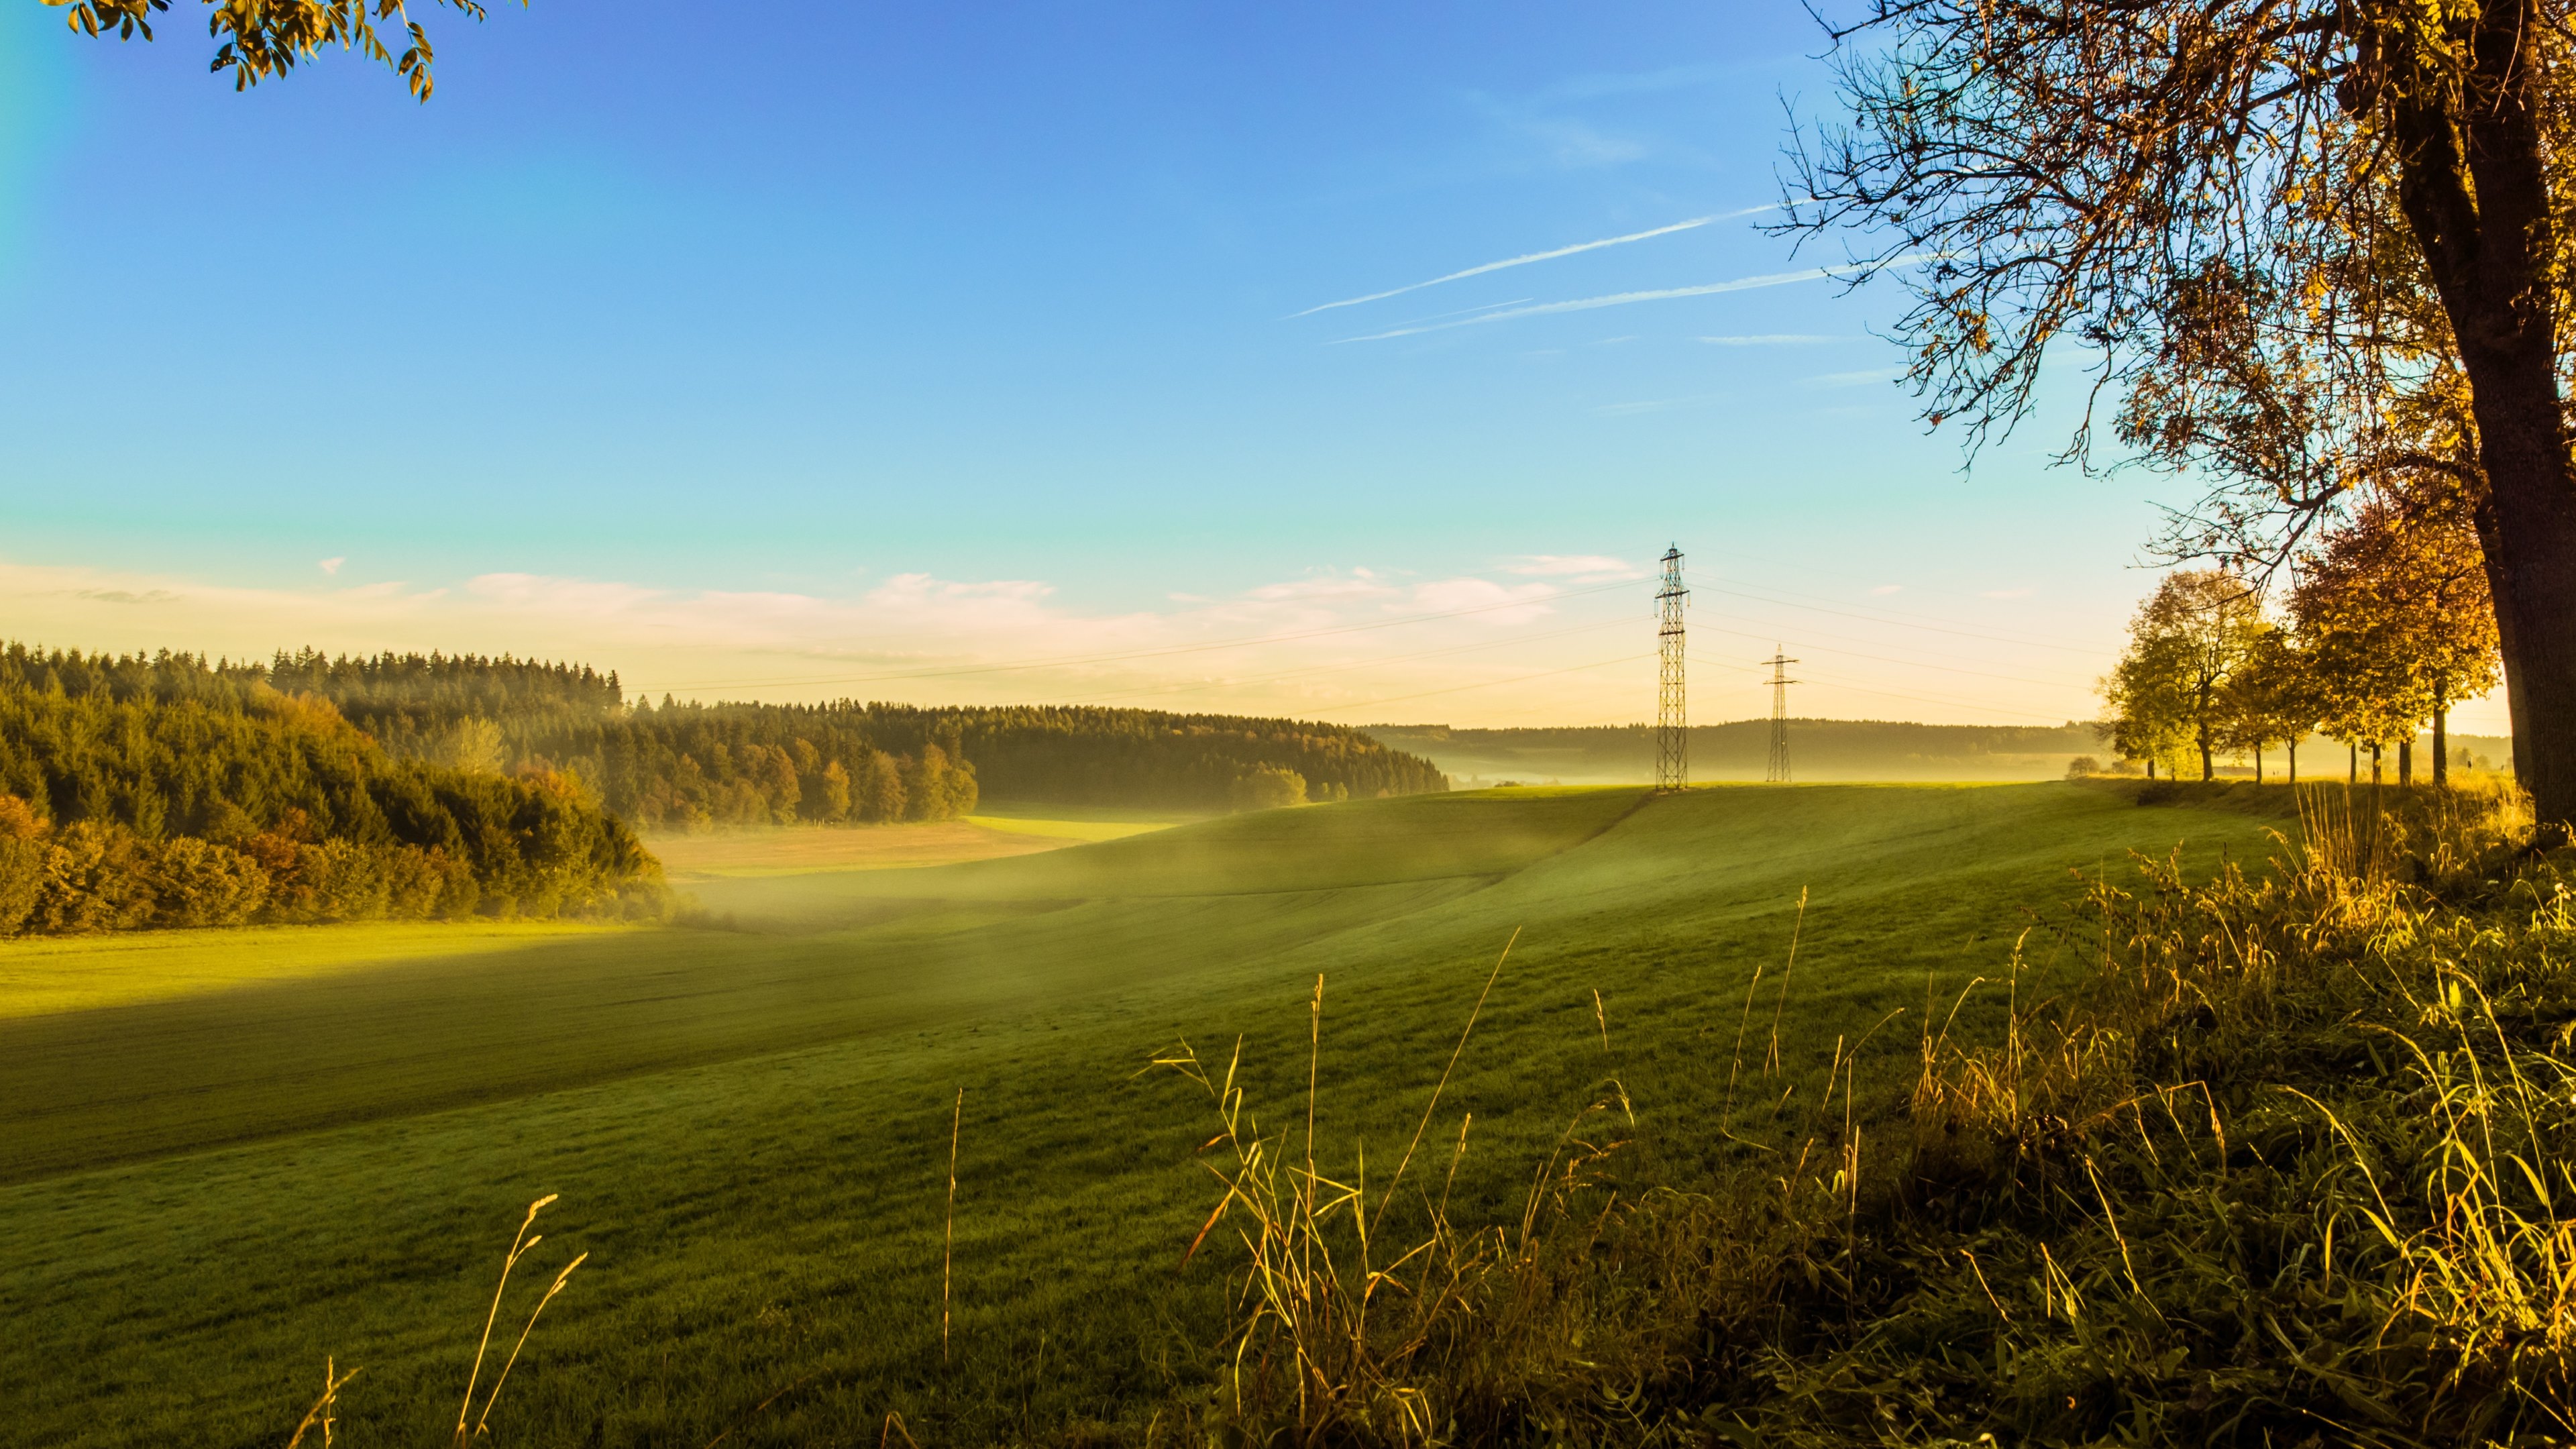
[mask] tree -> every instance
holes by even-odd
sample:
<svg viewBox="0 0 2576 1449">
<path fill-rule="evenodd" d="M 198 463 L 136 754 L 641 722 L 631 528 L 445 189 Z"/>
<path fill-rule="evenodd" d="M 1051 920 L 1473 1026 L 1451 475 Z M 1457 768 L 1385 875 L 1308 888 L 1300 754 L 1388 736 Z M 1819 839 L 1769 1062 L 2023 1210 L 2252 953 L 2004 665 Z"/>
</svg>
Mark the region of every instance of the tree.
<svg viewBox="0 0 2576 1449">
<path fill-rule="evenodd" d="M 1237 811 L 1265 810 L 1301 804 L 1306 802 L 1306 781 L 1296 771 L 1265 765 L 1247 772 L 1236 779 L 1232 789 L 1232 804 Z"/>
<path fill-rule="evenodd" d="M 2267 625 L 2256 634 L 2244 663 L 2229 680 L 2223 703 L 2224 726 L 2220 740 L 2227 748 L 2247 750 L 2254 756 L 2257 781 L 2261 780 L 2263 751 L 2272 742 L 2284 742 L 2288 749 L 2290 783 L 2297 783 L 2297 743 L 2315 728 L 2324 713 L 2309 661 L 2289 630 Z"/>
<path fill-rule="evenodd" d="M 2102 688 L 2116 721 L 2114 738 L 2125 753 L 2149 759 L 2172 759 L 2177 744 L 2197 754 L 2202 780 L 2214 778 L 2214 754 L 2239 730 L 2231 711 L 2242 679 L 2256 657 L 2258 642 L 2267 629 L 2258 599 L 2242 578 L 2223 570 L 2205 569 L 2170 572 L 2133 618 L 2129 648 Z"/>
<path fill-rule="evenodd" d="M 355 49 L 401 76 L 416 99 L 425 102 L 434 91 L 432 45 L 423 27 L 410 19 L 405 0 L 209 0 L 208 33 L 219 43 L 210 67 L 213 72 L 232 71 L 237 91 L 285 74 L 327 46 Z M 67 25 L 92 38 L 113 32 L 119 40 L 152 39 L 151 15 L 169 10 L 171 0 L 43 0 L 48 6 L 68 8 Z M 426 0 L 431 5 L 446 5 L 480 22 L 488 13 L 479 0 Z M 383 37 L 389 30 L 405 48 L 396 53 Z"/>
<path fill-rule="evenodd" d="M 2292 604 L 2303 634 L 2313 640 L 2314 674 L 2327 697 L 2335 733 L 2374 746 L 2412 739 L 2421 720 L 2434 721 L 2434 783 L 2448 782 L 2447 712 L 2452 704 L 2485 692 L 2497 683 L 2497 634 L 2475 536 L 2459 496 L 2438 494 L 2406 501 L 2372 498 L 2305 559 Z"/>
<path fill-rule="evenodd" d="M 2184 695 L 2177 686 L 2185 671 L 2172 640 L 2133 641 L 2120 662 L 2099 685 L 2106 704 L 2106 716 L 2097 729 L 2102 738 L 2125 760 L 2143 761 L 2151 779 L 2161 763 L 2169 776 L 2179 777 L 2179 763 L 2188 752 L 2190 736 Z"/>
<path fill-rule="evenodd" d="M 2365 358 L 2412 295 L 2432 298 L 2465 390 L 2485 492 L 2475 513 L 2511 704 L 2517 769 L 2544 823 L 2576 820 L 2576 482 L 2561 398 L 2571 179 L 2557 167 L 2576 117 L 2570 0 L 2425 5 L 2409 0 L 2074 0 L 2004 5 L 1985 0 L 1870 0 L 1857 23 L 1837 32 L 1849 121 L 1802 142 L 1788 178 L 1794 228 L 1854 236 L 1851 277 L 1903 272 L 1915 299 L 1899 328 L 1930 420 L 1961 419 L 1973 443 L 2027 415 L 2048 344 L 2065 336 L 2094 358 L 2096 389 L 2134 385 L 2173 329 L 2195 325 L 2189 289 L 2218 271 L 2277 280 L 2257 334 L 2276 341 L 2294 323 L 2330 363 Z"/>
<path fill-rule="evenodd" d="M 907 805 L 905 782 L 894 759 L 882 752 L 868 751 L 856 791 L 856 812 L 861 819 L 873 823 L 893 822 L 904 818 Z"/>
</svg>

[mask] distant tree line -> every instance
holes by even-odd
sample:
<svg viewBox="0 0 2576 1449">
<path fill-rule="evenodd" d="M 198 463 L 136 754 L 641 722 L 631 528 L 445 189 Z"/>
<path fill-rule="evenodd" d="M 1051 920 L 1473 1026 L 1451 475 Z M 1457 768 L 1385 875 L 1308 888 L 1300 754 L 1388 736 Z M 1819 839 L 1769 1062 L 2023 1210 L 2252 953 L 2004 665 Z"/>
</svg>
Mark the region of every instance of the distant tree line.
<svg viewBox="0 0 2576 1449">
<path fill-rule="evenodd" d="M 1347 727 L 1282 720 L 1081 707 L 933 708 L 849 701 L 811 705 L 624 701 L 619 677 L 576 665 L 464 656 L 330 657 L 304 651 L 258 667 L 270 687 L 325 697 L 393 752 L 473 770 L 555 770 L 583 781 L 611 811 L 647 831 L 810 823 L 933 821 L 961 817 L 985 795 L 1016 801 L 1220 810 L 1282 800 L 1278 773 L 1296 776 L 1295 799 L 1321 801 L 1445 789 L 1446 779 L 1426 760 L 1395 753 Z"/>
<path fill-rule="evenodd" d="M 2381 778 L 2388 746 L 2395 746 L 2400 783 L 2414 779 L 2413 742 L 2422 723 L 2432 722 L 2432 781 L 2448 782 L 2448 714 L 2453 705 L 2491 690 L 2501 680 L 2497 630 L 2476 534 L 2465 497 L 2416 491 L 2372 496 L 2300 561 L 2282 610 L 2272 609 L 2248 579 L 2222 568 L 2170 573 L 2138 611 L 2123 659 L 2102 686 L 2109 713 L 2101 731 L 2123 757 L 2169 773 L 2212 778 L 2217 755 L 2250 751 L 2258 763 L 2266 746 L 2286 743 L 2295 780 L 2299 739 L 2320 732 L 2350 745 L 2354 764 L 2367 751 L 2373 781 Z"/>
<path fill-rule="evenodd" d="M 618 676 L 578 665 L 465 655 L 337 657 L 306 651 L 245 664 L 64 657 L 70 687 L 178 699 L 204 690 L 254 688 L 324 700 L 394 756 L 470 773 L 550 776 L 567 780 L 610 812 L 645 831 L 824 823 L 946 820 L 969 813 L 986 794 L 1011 801 L 1215 810 L 1441 791 L 1448 781 L 1429 760 L 1391 750 L 1351 727 L 1298 721 L 1086 707 L 929 707 L 848 701 L 814 705 L 625 701 Z"/>
<path fill-rule="evenodd" d="M 660 869 L 629 828 L 597 807 L 570 777 L 539 769 L 509 777 L 392 755 L 342 717 L 327 699 L 279 692 L 251 670 L 213 667 L 187 656 L 126 657 L 38 651 L 0 647 L 0 934 L 82 932 L 146 927 L 465 916 L 637 915 L 661 909 Z"/>
</svg>

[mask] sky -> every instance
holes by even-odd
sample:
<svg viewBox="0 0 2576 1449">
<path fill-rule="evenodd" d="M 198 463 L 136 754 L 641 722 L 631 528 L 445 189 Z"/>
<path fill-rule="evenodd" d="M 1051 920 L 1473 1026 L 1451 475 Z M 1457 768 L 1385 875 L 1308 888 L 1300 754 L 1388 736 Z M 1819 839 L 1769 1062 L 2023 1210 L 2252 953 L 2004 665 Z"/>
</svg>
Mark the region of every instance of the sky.
<svg viewBox="0 0 2576 1449">
<path fill-rule="evenodd" d="M 1685 555 L 1694 719 L 1767 713 L 1766 658 L 1794 656 L 1794 714 L 2010 724 L 2090 718 L 2129 611 L 2154 582 L 2140 553 L 2176 483 L 2050 467 L 2073 415 L 2063 400 L 1968 465 L 1954 434 L 1927 434 L 1896 378 L 1899 289 L 1817 276 L 1841 250 L 1768 233 L 1789 117 L 1831 114 L 1821 35 L 1797 4 L 807 7 L 748 22 L 663 0 L 533 0 L 477 23 L 432 9 L 439 90 L 420 106 L 384 71 L 343 53 L 237 95 L 184 0 L 146 43 L 87 40 L 22 0 L 0 13 L 0 636 L 85 648 L 464 650 L 587 660 L 652 696 L 1107 704 L 1465 726 L 1631 723 L 1654 713 L 1654 570 L 1667 546 Z M 2494 701 L 2459 711 L 2459 729 L 2502 728 Z"/>
</svg>

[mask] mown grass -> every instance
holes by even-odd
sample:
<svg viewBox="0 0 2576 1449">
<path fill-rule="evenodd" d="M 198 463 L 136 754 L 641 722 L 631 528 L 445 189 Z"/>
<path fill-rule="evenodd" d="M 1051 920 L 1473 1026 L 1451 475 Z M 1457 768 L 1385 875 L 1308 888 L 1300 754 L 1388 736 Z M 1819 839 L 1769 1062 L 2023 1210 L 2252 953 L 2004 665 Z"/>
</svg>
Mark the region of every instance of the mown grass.
<svg viewBox="0 0 2576 1449">
<path fill-rule="evenodd" d="M 33 1017 L 204 996 L 259 985 L 368 973 L 396 964 L 431 959 L 449 962 L 631 932 L 633 928 L 556 921 L 383 922 L 332 926 L 279 926 L 157 931 L 81 937 L 35 937 L 0 942 L 0 1019 Z"/>
<path fill-rule="evenodd" d="M 1523 792 L 1278 812 L 1017 860 L 902 873 L 912 894 L 870 894 L 887 876 L 738 882 L 740 931 L 667 931 L 396 967 L 0 1027 L 0 1234 L 0 1379 L 24 1386 L 0 1437 L 47 1444 L 270 1443 L 309 1405 L 326 1352 L 367 1371 L 339 1402 L 340 1432 L 358 1443 L 419 1442 L 443 1432 L 491 1279 L 490 1245 L 537 1194 L 559 1192 L 548 1249 L 593 1254 L 513 1377 L 499 1443 L 874 1443 L 895 1411 L 927 1442 L 1075 1436 L 1086 1423 L 1134 1434 L 1175 1403 L 1209 1403 L 1221 1380 L 1226 1282 L 1212 1264 L 1176 1265 L 1207 1210 L 1198 1104 L 1137 1068 L 1176 1039 L 1245 1043 L 1255 1100 L 1296 1101 L 1305 1086 L 1308 993 L 1326 978 L 1318 1131 L 1337 1157 L 1399 1152 L 1502 940 L 1524 931 L 1443 1100 L 1477 1124 L 1452 1192 L 1460 1221 L 1503 1221 L 1569 1118 L 1615 1077 L 1636 1107 L 1638 1180 L 1682 1180 L 1722 1162 L 1728 1040 L 1756 965 L 1778 971 L 1800 888 L 1809 891 L 1783 1082 L 1938 984 L 1996 968 L 2030 906 L 2064 896 L 2070 868 L 2124 879 L 2123 851 L 2187 845 L 2188 870 L 2262 851 L 2263 823 L 2245 814 L 2046 785 L 1972 789 L 1838 787 L 1710 790 L 1643 805 L 1635 792 Z M 951 1362 L 938 1354 L 942 1218 L 953 1091 L 963 1086 Z M 1858 1070 L 1893 1083 L 1911 1042 L 1882 1031 Z"/>
</svg>

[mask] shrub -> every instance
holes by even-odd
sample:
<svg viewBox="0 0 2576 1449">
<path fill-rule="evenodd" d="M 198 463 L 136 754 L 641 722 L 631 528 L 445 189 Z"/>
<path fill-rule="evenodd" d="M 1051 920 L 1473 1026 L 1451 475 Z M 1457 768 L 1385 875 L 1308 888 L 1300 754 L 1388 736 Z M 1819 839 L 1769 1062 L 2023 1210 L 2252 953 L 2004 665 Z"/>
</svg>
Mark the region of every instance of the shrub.
<svg viewBox="0 0 2576 1449">
<path fill-rule="evenodd" d="M 153 902 L 151 924 L 169 927 L 235 926 L 250 920 L 268 900 L 270 875 L 251 857 L 231 847 L 183 835 L 166 840 L 151 851 L 146 882 Z"/>
<path fill-rule="evenodd" d="M 83 934 L 138 927 L 150 920 L 152 901 L 137 837 L 120 826 L 83 820 L 53 834 L 47 845 L 40 884 L 30 920 L 37 930 L 51 934 Z"/>
<path fill-rule="evenodd" d="M 1252 769 L 1237 777 L 1229 794 L 1233 810 L 1247 811 L 1277 808 L 1306 803 L 1308 782 L 1298 773 L 1280 766 L 1264 765 Z"/>
</svg>

